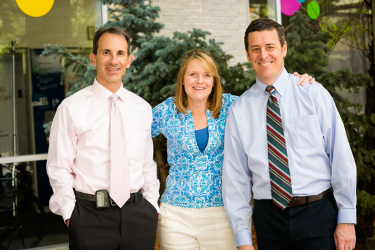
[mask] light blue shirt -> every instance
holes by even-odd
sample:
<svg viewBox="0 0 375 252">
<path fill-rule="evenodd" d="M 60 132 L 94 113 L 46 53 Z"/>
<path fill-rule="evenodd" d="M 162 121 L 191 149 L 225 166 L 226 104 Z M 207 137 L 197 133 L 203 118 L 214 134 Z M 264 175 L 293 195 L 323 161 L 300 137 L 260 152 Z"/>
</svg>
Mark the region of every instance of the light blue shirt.
<svg viewBox="0 0 375 252">
<path fill-rule="evenodd" d="M 347 138 L 343 123 L 331 96 L 323 86 L 317 83 L 301 86 L 297 84 L 299 78 L 287 73 L 285 69 L 273 84 L 276 90 L 276 96 L 279 103 L 287 149 L 293 196 L 310 196 L 319 194 L 332 186 L 339 210 L 337 223 L 356 223 L 356 165 Z M 225 138 L 223 177 L 223 191 L 224 203 L 230 223 L 235 233 L 237 246 L 252 244 L 251 226 L 252 206 L 252 199 L 272 199 L 268 163 L 268 151 L 266 121 L 266 111 L 269 94 L 266 90 L 267 85 L 257 79 L 256 84 L 244 93 L 229 109 L 226 127 Z"/>
<path fill-rule="evenodd" d="M 191 110 L 187 114 L 179 113 L 178 115 L 173 96 L 160 104 L 153 109 L 152 138 L 162 133 L 167 139 L 167 144 L 168 162 L 170 166 L 169 174 L 166 181 L 166 189 L 161 198 L 161 202 L 176 206 L 188 208 L 218 207 L 223 206 L 222 187 L 222 173 L 225 125 L 229 107 L 238 97 L 227 94 L 223 94 L 223 104 L 218 118 L 212 118 L 212 110 L 206 110 L 206 114 L 208 126 L 208 142 L 203 152 L 200 151 L 197 144 L 195 133 L 194 123 Z"/>
</svg>

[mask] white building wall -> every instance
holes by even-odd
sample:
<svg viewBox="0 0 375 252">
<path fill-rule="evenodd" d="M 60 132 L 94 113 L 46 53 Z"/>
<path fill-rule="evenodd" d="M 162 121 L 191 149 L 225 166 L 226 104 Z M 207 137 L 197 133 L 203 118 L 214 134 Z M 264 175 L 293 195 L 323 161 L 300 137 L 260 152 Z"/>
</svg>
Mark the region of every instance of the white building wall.
<svg viewBox="0 0 375 252">
<path fill-rule="evenodd" d="M 214 38 L 218 42 L 224 42 L 223 49 L 226 53 L 235 56 L 230 62 L 231 66 L 237 63 L 247 62 L 243 39 L 245 31 L 248 25 L 247 16 L 247 9 L 245 0 L 151 0 L 153 6 L 158 6 L 162 9 L 159 13 L 160 18 L 156 19 L 157 22 L 163 23 L 166 27 L 158 34 L 171 37 L 175 31 L 185 32 L 194 28 L 199 28 L 212 34 L 205 39 Z"/>
</svg>

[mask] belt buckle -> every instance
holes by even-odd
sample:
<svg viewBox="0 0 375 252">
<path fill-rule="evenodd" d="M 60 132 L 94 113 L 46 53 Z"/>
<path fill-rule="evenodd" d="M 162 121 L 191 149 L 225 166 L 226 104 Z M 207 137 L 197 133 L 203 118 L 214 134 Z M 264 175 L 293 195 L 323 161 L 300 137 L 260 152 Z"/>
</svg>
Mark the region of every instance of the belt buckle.
<svg viewBox="0 0 375 252">
<path fill-rule="evenodd" d="M 111 197 L 110 200 L 111 206 L 117 206 L 117 205 L 112 199 Z"/>
</svg>

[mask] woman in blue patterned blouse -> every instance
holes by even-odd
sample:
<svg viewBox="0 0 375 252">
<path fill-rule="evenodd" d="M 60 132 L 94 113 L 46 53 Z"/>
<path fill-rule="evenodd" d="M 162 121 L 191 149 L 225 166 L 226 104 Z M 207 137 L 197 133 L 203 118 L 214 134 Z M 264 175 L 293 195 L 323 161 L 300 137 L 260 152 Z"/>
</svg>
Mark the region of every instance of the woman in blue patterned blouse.
<svg viewBox="0 0 375 252">
<path fill-rule="evenodd" d="M 188 52 L 183 61 L 177 79 L 176 97 L 171 97 L 153 109 L 152 137 L 162 134 L 167 138 L 167 145 L 168 161 L 170 168 L 166 183 L 166 189 L 161 198 L 161 215 L 158 225 L 158 236 L 161 249 L 236 249 L 235 237 L 226 215 L 223 205 L 222 192 L 222 171 L 225 124 L 229 106 L 238 98 L 229 94 L 223 94 L 219 76 L 214 59 L 207 51 L 196 49 Z"/>
</svg>

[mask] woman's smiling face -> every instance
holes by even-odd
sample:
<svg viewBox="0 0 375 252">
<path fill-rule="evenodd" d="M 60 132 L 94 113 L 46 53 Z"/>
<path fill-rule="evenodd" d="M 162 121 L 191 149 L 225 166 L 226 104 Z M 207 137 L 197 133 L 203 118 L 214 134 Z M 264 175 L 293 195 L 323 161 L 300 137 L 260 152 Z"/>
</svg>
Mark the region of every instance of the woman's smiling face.
<svg viewBox="0 0 375 252">
<path fill-rule="evenodd" d="M 213 75 L 206 70 L 203 65 L 201 61 L 197 59 L 193 59 L 188 63 L 185 75 L 184 76 L 184 88 L 188 98 L 188 106 L 192 106 L 195 103 L 207 102 L 209 95 L 211 94 L 214 83 L 214 79 Z"/>
</svg>

